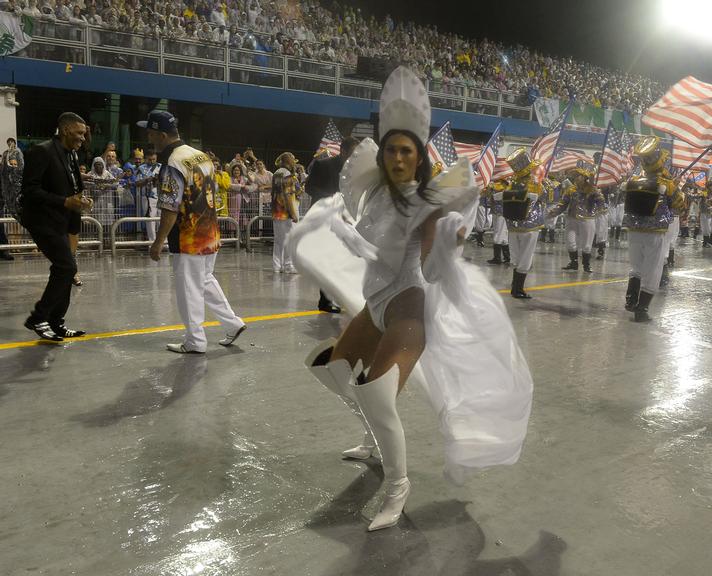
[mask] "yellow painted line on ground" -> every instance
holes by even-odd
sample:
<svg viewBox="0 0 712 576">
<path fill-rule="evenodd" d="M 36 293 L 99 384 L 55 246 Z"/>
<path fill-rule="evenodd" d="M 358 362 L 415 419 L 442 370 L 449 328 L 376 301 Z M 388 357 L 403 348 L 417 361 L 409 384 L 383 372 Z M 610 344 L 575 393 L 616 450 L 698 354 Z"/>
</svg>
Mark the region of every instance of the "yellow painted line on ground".
<svg viewBox="0 0 712 576">
<path fill-rule="evenodd" d="M 84 336 L 56 343 L 47 341 L 38 340 L 18 342 L 13 342 L 0 344 L 0 350 L 14 349 L 40 345 L 61 345 L 72 342 L 77 342 L 126 336 L 158 333 L 172 331 L 184 330 L 184 325 L 179 324 L 154 327 L 140 328 L 127 330 L 108 332 L 88 334 Z M 251 323 L 305 317 L 323 314 L 323 312 L 314 310 L 267 315 L 255 316 L 243 318 L 246 323 Z M 210 321 L 203 324 L 206 327 L 210 327 L 219 326 L 219 322 L 215 321 Z"/>
<path fill-rule="evenodd" d="M 562 283 L 542 285 L 539 286 L 525 287 L 525 291 L 538 291 L 564 288 L 606 284 L 627 282 L 628 278 L 615 278 L 617 279 L 594 280 Z M 497 291 L 502 294 L 509 293 L 511 289 L 502 289 Z"/>
<path fill-rule="evenodd" d="M 0 350 L 4 350 L 43 345 L 62 345 L 66 343 L 86 341 L 126 336 L 140 335 L 183 330 L 184 326 L 179 324 L 160 326 L 90 334 L 77 338 L 55 343 L 47 341 L 37 340 L 17 342 L 12 342 L 0 344 Z M 527 287 L 527 291 L 537 291 L 604 284 L 626 282 L 627 278 L 595 280 L 561 283 Z M 324 313 L 313 309 L 312 311 L 305 311 L 248 317 L 242 319 L 247 323 L 281 320 L 312 316 Z M 207 327 L 220 326 L 218 321 L 213 321 L 202 324 Z M 508 288 L 497 291 L 502 294 L 510 293 Z"/>
</svg>

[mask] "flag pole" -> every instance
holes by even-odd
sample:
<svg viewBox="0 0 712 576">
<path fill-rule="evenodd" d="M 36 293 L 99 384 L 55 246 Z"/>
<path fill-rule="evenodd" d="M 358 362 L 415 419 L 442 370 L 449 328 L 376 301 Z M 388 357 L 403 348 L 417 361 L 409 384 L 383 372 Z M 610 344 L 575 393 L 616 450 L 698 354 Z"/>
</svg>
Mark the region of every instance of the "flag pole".
<svg viewBox="0 0 712 576">
<path fill-rule="evenodd" d="M 564 118 L 562 124 L 562 126 L 550 159 L 547 164 L 542 180 L 546 179 L 550 170 L 550 169 L 553 164 L 557 150 L 559 146 L 560 141 L 563 135 L 567 121 L 572 110 L 575 102 L 575 98 L 572 98 L 565 112 Z"/>
<path fill-rule="evenodd" d="M 685 169 L 679 176 L 680 182 L 684 175 L 708 153 L 712 150 L 712 145 L 710 145 L 689 165 Z M 674 148 L 674 140 L 673 142 L 673 150 Z"/>
<path fill-rule="evenodd" d="M 613 123 L 609 120 L 607 129 L 604 140 L 603 146 L 601 152 L 601 157 L 596 168 L 596 177 L 594 183 L 594 188 L 596 188 L 600 173 L 600 168 L 605 152 L 606 147 L 609 137 L 610 131 Z"/>
</svg>

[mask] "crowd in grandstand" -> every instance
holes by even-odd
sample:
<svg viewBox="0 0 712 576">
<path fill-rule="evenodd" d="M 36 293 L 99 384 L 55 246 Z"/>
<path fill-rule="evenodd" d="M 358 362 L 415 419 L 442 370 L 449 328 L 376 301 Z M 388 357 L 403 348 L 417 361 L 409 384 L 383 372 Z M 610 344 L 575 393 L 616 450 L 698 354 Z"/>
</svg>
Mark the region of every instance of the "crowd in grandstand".
<svg viewBox="0 0 712 576">
<path fill-rule="evenodd" d="M 521 104 L 531 104 L 539 96 L 567 99 L 574 95 L 578 102 L 598 107 L 619 109 L 639 114 L 661 96 L 664 90 L 659 83 L 645 77 L 608 70 L 568 58 L 557 58 L 539 53 L 522 46 L 508 46 L 486 39 L 471 39 L 440 31 L 436 26 L 420 26 L 410 22 L 396 21 L 388 15 L 380 21 L 357 8 L 336 2 L 322 3 L 317 0 L 274 0 L 150 0 L 2 0 L 0 7 L 43 20 L 58 20 L 81 26 L 91 25 L 146 36 L 185 40 L 257 50 L 354 66 L 359 56 L 384 57 L 407 65 L 430 83 L 431 89 L 452 92 L 468 88 L 486 88 L 515 92 Z"/>
</svg>

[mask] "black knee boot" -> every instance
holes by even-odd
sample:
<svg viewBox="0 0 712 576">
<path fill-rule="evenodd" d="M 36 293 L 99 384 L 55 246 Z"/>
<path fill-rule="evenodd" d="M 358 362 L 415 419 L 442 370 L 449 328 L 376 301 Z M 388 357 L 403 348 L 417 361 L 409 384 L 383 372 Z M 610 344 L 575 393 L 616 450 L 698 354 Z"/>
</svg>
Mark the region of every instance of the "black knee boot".
<svg viewBox="0 0 712 576">
<path fill-rule="evenodd" d="M 494 253 L 494 257 L 486 262 L 489 264 L 502 264 L 501 253 L 502 255 L 502 246 L 498 244 L 494 244 L 493 247 Z"/>
<path fill-rule="evenodd" d="M 481 231 L 476 233 L 476 242 L 477 246 L 481 247 L 485 247 L 484 240 L 484 231 Z"/>
<path fill-rule="evenodd" d="M 650 316 L 648 314 L 648 308 L 653 296 L 651 293 L 641 290 L 639 294 L 639 298 L 638 303 L 634 311 L 636 316 L 634 318 L 635 322 L 647 322 L 651 320 Z"/>
<path fill-rule="evenodd" d="M 620 240 L 621 232 L 621 227 L 617 226 L 615 229 L 614 236 L 616 240 Z"/>
<path fill-rule="evenodd" d="M 712 244 L 710 236 L 703 236 L 703 245 L 701 246 L 705 247 L 709 246 Z"/>
<path fill-rule="evenodd" d="M 696 226 L 693 230 L 693 239 L 696 239 L 700 232 L 700 228 Z"/>
<path fill-rule="evenodd" d="M 507 245 L 502 245 L 503 264 L 504 263 L 510 263 L 510 251 L 508 243 Z"/>
<path fill-rule="evenodd" d="M 519 299 L 529 299 L 532 297 L 524 291 L 524 285 L 526 278 L 527 274 L 518 272 L 515 268 L 513 275 L 512 284 L 510 293 L 512 297 Z"/>
<path fill-rule="evenodd" d="M 675 266 L 675 250 L 671 247 L 669 251 L 667 263 L 670 268 L 674 268 Z"/>
<path fill-rule="evenodd" d="M 634 311 L 638 303 L 640 288 L 641 279 L 637 277 L 630 277 L 629 280 L 626 294 L 626 298 L 625 309 L 628 311 Z"/>
<path fill-rule="evenodd" d="M 583 268 L 584 272 L 591 273 L 592 271 L 590 264 L 591 260 L 591 253 L 582 253 Z"/>
<path fill-rule="evenodd" d="M 567 266 L 566 266 L 561 269 L 566 270 L 578 270 L 579 266 L 578 259 L 578 252 L 569 252 L 570 261 Z"/>
<path fill-rule="evenodd" d="M 597 260 L 601 260 L 604 259 L 605 255 L 605 249 L 606 245 L 605 241 L 598 243 L 597 250 Z"/>
<path fill-rule="evenodd" d="M 555 229 L 550 229 L 548 232 L 549 238 L 549 242 L 551 243 L 555 243 Z"/>
</svg>

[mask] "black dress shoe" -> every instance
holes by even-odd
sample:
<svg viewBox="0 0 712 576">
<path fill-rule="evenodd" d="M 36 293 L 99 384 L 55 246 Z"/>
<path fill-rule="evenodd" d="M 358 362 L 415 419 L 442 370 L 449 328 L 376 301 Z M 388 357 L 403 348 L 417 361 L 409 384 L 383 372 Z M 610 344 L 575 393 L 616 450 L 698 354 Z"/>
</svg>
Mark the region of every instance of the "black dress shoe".
<svg viewBox="0 0 712 576">
<path fill-rule="evenodd" d="M 8 251 L 4 250 L 0 251 L 0 259 L 4 260 L 11 261 L 15 260 L 14 256 L 11 255 Z"/>
<path fill-rule="evenodd" d="M 48 322 L 34 322 L 30 317 L 25 321 L 24 326 L 28 329 L 35 332 L 41 339 L 50 341 L 59 342 L 63 340 L 63 337 L 55 332 L 50 326 Z"/>
<path fill-rule="evenodd" d="M 83 285 L 83 283 L 79 276 L 77 275 L 75 275 L 72 280 L 72 284 L 75 286 L 79 287 Z"/>
<path fill-rule="evenodd" d="M 64 338 L 75 338 L 83 336 L 86 334 L 86 331 L 80 330 L 73 330 L 68 328 L 63 324 L 57 326 L 53 326 L 52 329 L 55 333 Z"/>
<path fill-rule="evenodd" d="M 318 309 L 323 312 L 337 314 L 341 313 L 341 309 L 337 306 L 332 304 L 319 304 Z"/>
</svg>

